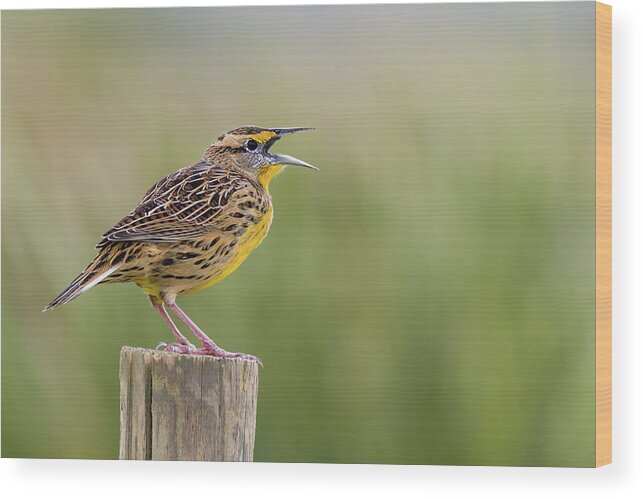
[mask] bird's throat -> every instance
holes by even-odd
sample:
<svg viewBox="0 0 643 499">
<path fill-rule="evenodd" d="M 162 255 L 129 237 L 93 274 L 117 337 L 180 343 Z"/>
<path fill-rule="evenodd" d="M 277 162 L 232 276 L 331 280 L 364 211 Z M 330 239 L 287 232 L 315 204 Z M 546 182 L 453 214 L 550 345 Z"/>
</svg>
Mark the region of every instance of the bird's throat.
<svg viewBox="0 0 643 499">
<path fill-rule="evenodd" d="M 258 173 L 257 178 L 260 183 L 263 187 L 267 189 L 272 179 L 283 170 L 285 166 L 281 164 L 268 164 L 260 167 Z"/>
</svg>

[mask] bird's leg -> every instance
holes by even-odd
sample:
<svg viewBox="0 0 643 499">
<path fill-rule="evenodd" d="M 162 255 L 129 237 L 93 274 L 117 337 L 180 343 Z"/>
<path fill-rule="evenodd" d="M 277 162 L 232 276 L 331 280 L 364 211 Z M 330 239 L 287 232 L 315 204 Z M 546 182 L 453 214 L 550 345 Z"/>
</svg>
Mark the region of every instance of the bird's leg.
<svg viewBox="0 0 643 499">
<path fill-rule="evenodd" d="M 186 353 L 197 350 L 195 346 L 191 344 L 187 338 L 183 335 L 174 323 L 171 317 L 170 317 L 162 303 L 157 303 L 154 299 L 150 297 L 150 300 L 154 309 L 158 311 L 158 312 L 169 327 L 176 339 L 178 343 L 165 346 L 165 350 L 178 353 Z"/>
<path fill-rule="evenodd" d="M 202 331 L 176 303 L 168 303 L 168 305 L 173 312 L 180 318 L 203 344 L 203 348 L 197 350 L 195 353 L 210 355 L 217 357 L 232 358 L 239 358 L 245 360 L 255 361 L 261 363 L 260 359 L 254 356 L 247 354 L 235 352 L 229 352 L 221 348 Z"/>
</svg>

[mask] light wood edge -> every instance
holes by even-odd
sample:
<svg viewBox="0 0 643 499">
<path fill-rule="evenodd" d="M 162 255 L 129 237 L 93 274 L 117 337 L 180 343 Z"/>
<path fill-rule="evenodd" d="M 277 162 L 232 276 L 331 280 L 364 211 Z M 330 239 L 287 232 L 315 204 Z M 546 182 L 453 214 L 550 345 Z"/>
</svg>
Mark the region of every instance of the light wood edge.
<svg viewBox="0 0 643 499">
<path fill-rule="evenodd" d="M 611 224 L 612 212 L 612 48 L 612 6 L 596 2 L 596 277 L 596 325 L 596 436 L 595 463 L 597 467 L 612 463 L 612 276 L 611 272 L 612 260 Z"/>
</svg>

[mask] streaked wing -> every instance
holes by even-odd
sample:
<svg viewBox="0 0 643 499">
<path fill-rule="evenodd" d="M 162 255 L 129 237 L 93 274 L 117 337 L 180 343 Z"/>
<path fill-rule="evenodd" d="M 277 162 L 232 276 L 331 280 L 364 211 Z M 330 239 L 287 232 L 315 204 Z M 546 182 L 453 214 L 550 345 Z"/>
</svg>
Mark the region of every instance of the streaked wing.
<svg viewBox="0 0 643 499">
<path fill-rule="evenodd" d="M 233 171 L 221 169 L 202 163 L 179 170 L 156 183 L 145 195 L 137 207 L 112 228 L 104 234 L 96 248 L 103 247 L 111 241 L 130 241 L 173 242 L 193 239 L 218 228 L 224 223 L 221 216 L 226 205 L 254 193 L 255 187 L 249 181 Z"/>
</svg>

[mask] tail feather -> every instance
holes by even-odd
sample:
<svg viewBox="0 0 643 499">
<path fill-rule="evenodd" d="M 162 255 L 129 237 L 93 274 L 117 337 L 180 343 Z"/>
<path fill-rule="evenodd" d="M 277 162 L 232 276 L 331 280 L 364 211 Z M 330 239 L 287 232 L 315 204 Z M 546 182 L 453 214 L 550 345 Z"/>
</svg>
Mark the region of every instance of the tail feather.
<svg viewBox="0 0 643 499">
<path fill-rule="evenodd" d="M 106 267 L 100 267 L 101 261 L 95 260 L 75 279 L 49 304 L 43 310 L 43 312 L 67 303 L 71 301 L 94 286 L 102 281 L 118 269 L 118 266 Z"/>
</svg>

